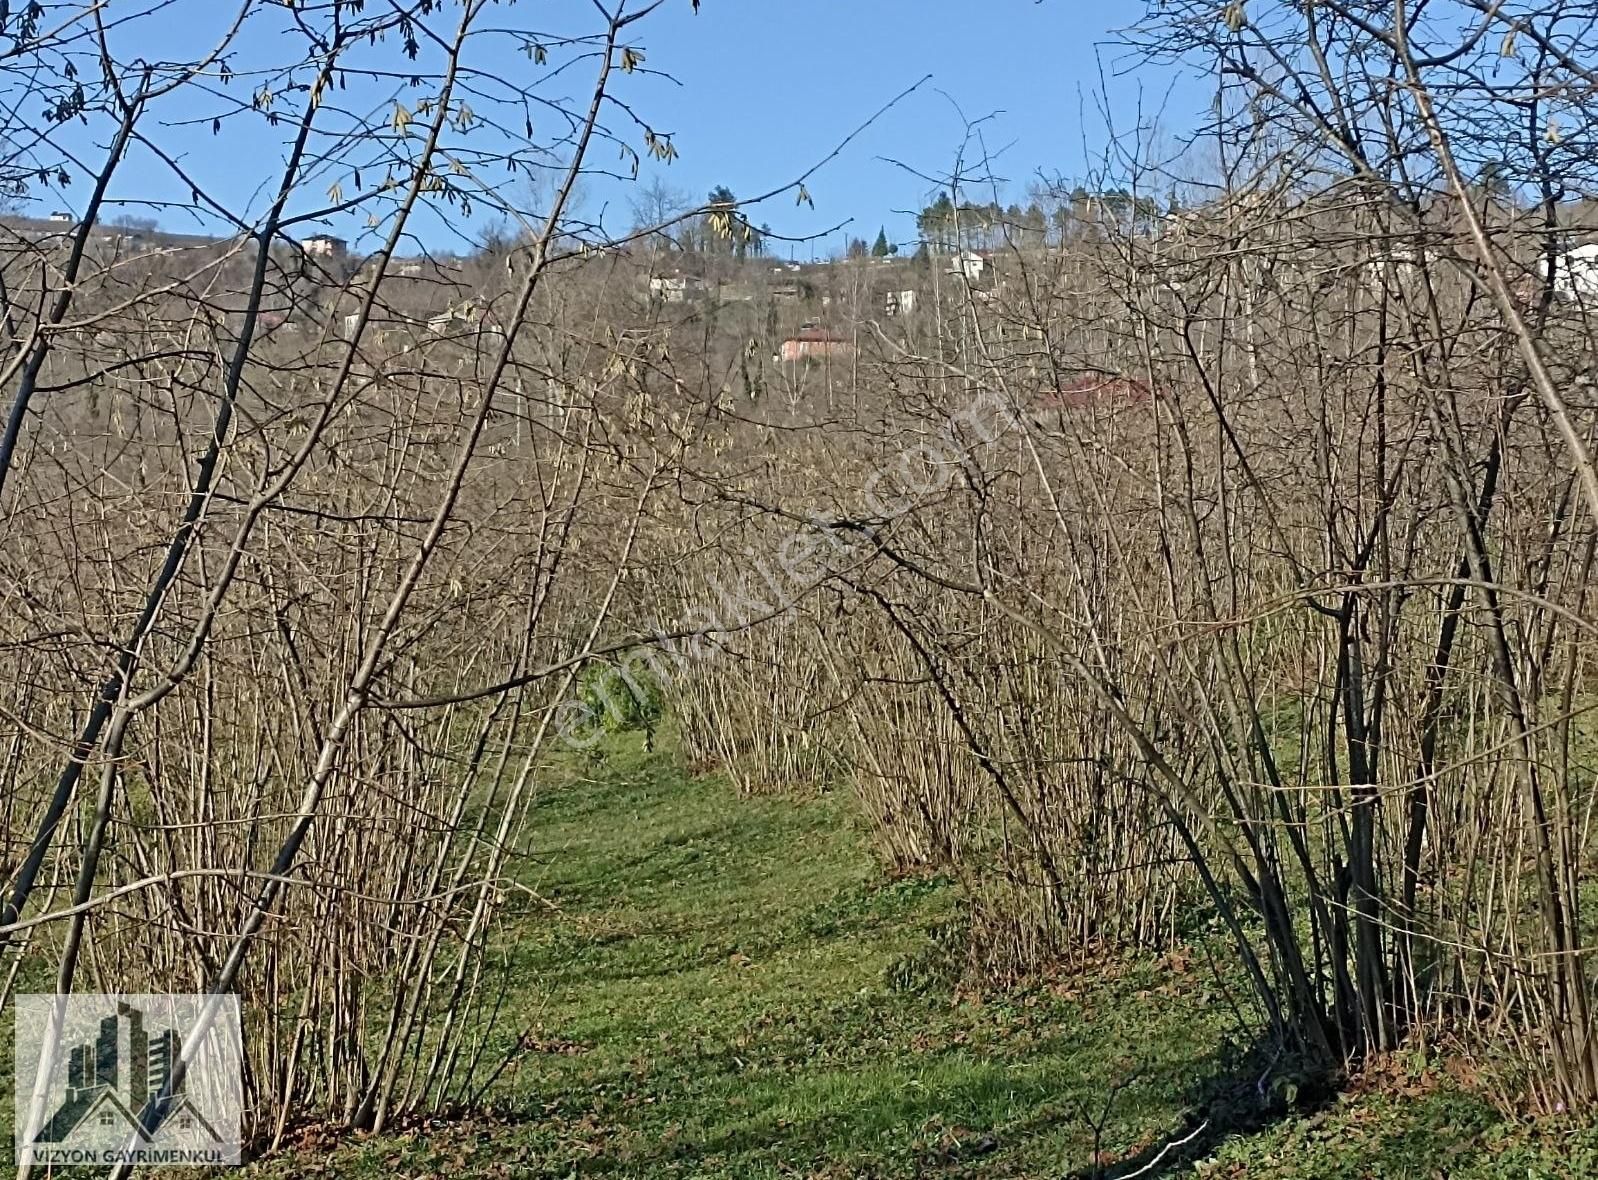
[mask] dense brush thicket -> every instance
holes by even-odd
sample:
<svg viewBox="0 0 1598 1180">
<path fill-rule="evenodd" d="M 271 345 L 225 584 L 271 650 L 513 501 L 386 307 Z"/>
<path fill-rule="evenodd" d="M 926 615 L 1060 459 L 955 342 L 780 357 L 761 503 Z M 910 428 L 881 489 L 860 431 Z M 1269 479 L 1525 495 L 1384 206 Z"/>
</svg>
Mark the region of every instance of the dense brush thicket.
<svg viewBox="0 0 1598 1180">
<path fill-rule="evenodd" d="M 1044 963 L 1204 939 L 1265 1033 L 1329 1073 L 1420 1035 L 1493 1056 L 1508 1093 L 1548 1108 L 1598 1102 L 1593 945 L 1595 427 L 1592 280 L 1565 264 L 1591 218 L 1590 32 L 1571 4 L 1434 4 L 1408 25 L 1374 5 L 1161 3 L 1132 38 L 1150 55 L 1222 65 L 1210 162 L 1179 193 L 1135 151 L 1105 199 L 1058 193 L 1051 226 L 1009 236 L 987 201 L 982 266 L 955 250 L 972 169 L 963 168 L 926 255 L 813 266 L 800 282 L 755 260 L 746 214 L 717 195 L 669 250 L 658 225 L 612 236 L 570 212 L 591 149 L 676 154 L 615 91 L 638 67 L 632 7 L 574 39 L 515 32 L 482 0 L 385 9 L 331 0 L 318 6 L 242 5 L 296 49 L 225 116 L 271 135 L 283 167 L 252 207 L 232 211 L 162 155 L 222 230 L 192 239 L 110 224 L 126 151 L 167 135 L 175 96 L 232 86 L 233 25 L 203 61 L 148 67 L 74 2 L 0 18 L 5 148 L 0 183 L 13 195 L 83 168 L 84 215 L 70 226 L 0 218 L 4 415 L 0 446 L 0 771 L 5 987 L 239 992 L 250 1031 L 248 1128 L 264 1144 L 306 1118 L 366 1126 L 478 1099 L 516 1042 L 494 1019 L 506 980 L 494 951 L 538 785 L 669 710 L 695 763 L 722 767 L 743 792 L 848 787 L 892 869 L 954 876 L 970 896 L 972 966 L 999 979 Z M 487 206 L 520 226 L 451 260 L 412 252 L 423 222 L 440 234 Z M 295 240 L 354 209 L 369 218 L 359 251 L 309 254 Z M 520 83 L 478 69 L 485 39 L 534 63 Z M 109 148 L 87 167 L 60 128 L 81 116 Z M 535 174 L 533 219 L 499 176 Z M 52 104 L 41 129 L 25 125 L 43 78 Z"/>
<path fill-rule="evenodd" d="M 1357 188 L 1308 195 L 1284 189 L 1196 212 L 1154 236 L 1116 236 L 1002 258 L 1003 290 L 948 292 L 934 343 L 881 332 L 849 418 L 782 428 L 780 448 L 741 425 L 706 499 L 741 524 L 699 599 L 747 621 L 776 597 L 756 568 L 805 531 L 827 533 L 829 582 L 776 625 L 756 625 L 683 674 L 676 690 L 691 752 L 727 763 L 746 787 L 848 779 L 861 796 L 889 862 L 959 875 L 978 904 L 978 956 L 1001 973 L 1053 956 L 1162 944 L 1209 923 L 1229 933 L 1264 1020 L 1328 1063 L 1393 1046 L 1417 1027 L 1512 1031 L 1528 1062 L 1559 1062 L 1535 1082 L 1550 1105 L 1576 1098 L 1591 1078 L 1583 898 L 1593 777 L 1587 586 L 1593 554 L 1592 505 L 1502 314 L 1457 265 L 1390 264 L 1370 243 L 1451 241 L 1458 208 L 1440 202 L 1413 232 L 1386 229 L 1389 212 Z M 1512 312 L 1537 339 L 1580 438 L 1593 428 L 1585 309 L 1545 294 Z M 1528 220 L 1488 201 L 1507 253 Z M 764 544 L 748 536 L 750 511 L 766 514 Z"/>
</svg>

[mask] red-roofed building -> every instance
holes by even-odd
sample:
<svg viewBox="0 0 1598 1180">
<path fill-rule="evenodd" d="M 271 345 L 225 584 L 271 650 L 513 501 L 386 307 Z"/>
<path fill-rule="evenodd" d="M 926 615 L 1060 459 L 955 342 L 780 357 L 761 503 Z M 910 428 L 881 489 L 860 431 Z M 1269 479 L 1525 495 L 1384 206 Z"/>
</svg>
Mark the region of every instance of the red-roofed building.
<svg viewBox="0 0 1598 1180">
<path fill-rule="evenodd" d="M 1036 400 L 1035 407 L 1040 410 L 1059 409 L 1072 409 L 1103 405 L 1120 406 L 1147 403 L 1151 395 L 1149 387 L 1140 380 L 1112 374 L 1084 373 L 1061 380 L 1057 389 L 1043 392 Z"/>
<path fill-rule="evenodd" d="M 853 345 L 849 340 L 827 329 L 812 325 L 807 325 L 782 342 L 779 354 L 779 361 L 790 363 L 813 359 L 843 359 L 852 355 Z"/>
</svg>

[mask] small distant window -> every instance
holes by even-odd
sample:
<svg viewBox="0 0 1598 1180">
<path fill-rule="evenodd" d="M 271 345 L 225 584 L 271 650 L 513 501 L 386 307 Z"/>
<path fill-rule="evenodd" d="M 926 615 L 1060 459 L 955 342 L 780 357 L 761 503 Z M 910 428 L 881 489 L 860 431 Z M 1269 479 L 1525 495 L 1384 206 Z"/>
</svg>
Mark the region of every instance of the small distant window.
<svg viewBox="0 0 1598 1180">
<path fill-rule="evenodd" d="M 192 1129 L 193 1123 L 193 1116 L 187 1113 L 182 1113 L 178 1119 L 178 1127 L 182 1130 L 188 1130 Z"/>
<path fill-rule="evenodd" d="M 114 1125 L 114 1115 L 111 1110 L 105 1109 L 100 1112 L 98 1116 L 99 1125 L 107 1127 Z"/>
</svg>

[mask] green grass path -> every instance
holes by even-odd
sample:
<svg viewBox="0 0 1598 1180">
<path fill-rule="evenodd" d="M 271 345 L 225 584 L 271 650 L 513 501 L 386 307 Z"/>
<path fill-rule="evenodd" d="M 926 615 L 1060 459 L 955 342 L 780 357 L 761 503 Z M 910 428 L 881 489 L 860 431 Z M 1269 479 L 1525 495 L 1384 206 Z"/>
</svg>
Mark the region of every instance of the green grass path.
<svg viewBox="0 0 1598 1180">
<path fill-rule="evenodd" d="M 529 907 L 509 923 L 503 949 L 514 968 L 506 1035 L 530 1030 L 533 1046 L 495 1085 L 496 1116 L 431 1126 L 278 1157 L 250 1170 L 263 1177 L 767 1178 L 1062 1177 L 1090 1166 L 1097 1120 L 1107 1160 L 1124 1158 L 1182 1126 L 1206 1079 L 1220 1070 L 1231 1017 L 1199 967 L 1143 962 L 1087 980 L 1051 980 L 985 1000 L 955 998 L 943 948 L 957 913 L 957 891 L 947 883 L 886 880 L 869 855 L 846 798 L 739 800 L 721 780 L 683 776 L 664 756 L 616 755 L 589 779 L 546 791 L 532 817 L 534 855 L 519 875 L 550 904 Z M 1552 1177 L 1598 1175 L 1598 1139 L 1590 1131 L 1502 1128 L 1482 1103 L 1428 1087 L 1404 1103 L 1367 1096 L 1227 1143 L 1213 1160 L 1180 1165 L 1184 1175 L 1275 1177 Z"/>
</svg>

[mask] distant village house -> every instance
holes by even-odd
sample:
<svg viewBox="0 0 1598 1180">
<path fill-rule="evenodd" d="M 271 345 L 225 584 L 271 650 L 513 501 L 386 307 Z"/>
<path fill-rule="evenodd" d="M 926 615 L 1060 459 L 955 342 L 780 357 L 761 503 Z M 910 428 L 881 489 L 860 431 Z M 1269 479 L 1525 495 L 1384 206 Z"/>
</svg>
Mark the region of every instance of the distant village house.
<svg viewBox="0 0 1598 1180">
<path fill-rule="evenodd" d="M 1581 244 L 1555 255 L 1553 266 L 1553 286 L 1556 294 L 1566 299 L 1598 299 L 1598 244 Z M 1546 260 L 1540 269 L 1546 269 Z"/>
<path fill-rule="evenodd" d="M 317 234 L 305 239 L 302 244 L 305 254 L 312 257 L 335 259 L 344 257 L 347 252 L 347 240 L 324 234 Z"/>
<path fill-rule="evenodd" d="M 982 282 L 988 269 L 988 260 L 981 254 L 969 251 L 961 254 L 957 266 L 957 272 L 963 274 L 966 281 L 972 284 L 977 284 Z"/>
<path fill-rule="evenodd" d="M 917 293 L 913 288 L 904 290 L 887 292 L 884 302 L 884 314 L 890 317 L 910 315 L 915 312 Z"/>
<path fill-rule="evenodd" d="M 781 363 L 794 363 L 808 360 L 831 359 L 846 359 L 853 355 L 853 345 L 849 340 L 822 327 L 806 326 L 782 342 L 778 358 Z"/>
<path fill-rule="evenodd" d="M 679 303 L 699 298 L 706 289 L 703 281 L 693 276 L 685 275 L 663 275 L 650 277 L 649 288 L 651 298 L 660 302 Z"/>
</svg>

